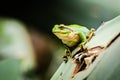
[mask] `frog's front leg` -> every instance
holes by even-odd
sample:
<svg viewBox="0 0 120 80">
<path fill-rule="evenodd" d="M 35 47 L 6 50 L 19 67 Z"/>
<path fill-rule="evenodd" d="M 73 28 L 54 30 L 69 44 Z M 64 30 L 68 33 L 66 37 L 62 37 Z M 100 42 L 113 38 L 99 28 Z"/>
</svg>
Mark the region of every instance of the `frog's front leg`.
<svg viewBox="0 0 120 80">
<path fill-rule="evenodd" d="M 65 54 L 63 57 L 63 61 L 66 63 L 68 60 L 68 58 Z"/>
<path fill-rule="evenodd" d="M 66 56 L 71 58 L 72 56 L 72 54 L 69 48 L 68 47 L 65 51 L 65 54 Z"/>
<path fill-rule="evenodd" d="M 65 55 L 63 57 L 63 61 L 65 61 L 65 64 L 68 60 L 68 59 L 72 57 L 72 54 L 70 50 L 68 49 L 70 48 L 66 48 L 65 51 Z"/>
</svg>

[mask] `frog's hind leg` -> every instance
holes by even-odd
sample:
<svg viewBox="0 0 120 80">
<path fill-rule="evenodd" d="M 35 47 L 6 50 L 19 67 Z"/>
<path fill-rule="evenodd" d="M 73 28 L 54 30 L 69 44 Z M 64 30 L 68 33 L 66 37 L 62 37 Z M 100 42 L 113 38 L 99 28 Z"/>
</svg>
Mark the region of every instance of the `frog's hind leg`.
<svg viewBox="0 0 120 80">
<path fill-rule="evenodd" d="M 78 46 L 80 47 L 80 51 L 84 51 L 85 46 L 84 46 L 86 43 L 86 39 L 87 41 L 86 35 L 82 32 L 77 32 L 79 33 L 81 42 L 80 43 Z"/>
<path fill-rule="evenodd" d="M 93 28 L 91 28 L 90 32 L 91 33 L 86 36 L 87 38 L 87 42 L 86 43 L 90 41 L 91 39 L 95 34 L 95 29 Z"/>
<path fill-rule="evenodd" d="M 87 40 L 86 38 L 86 41 L 84 37 L 83 40 L 81 44 L 78 46 L 80 46 L 80 50 L 83 51 L 88 49 L 85 47 L 85 44 L 91 40 L 91 39 L 95 34 L 95 29 L 93 28 L 91 28 L 90 32 L 91 33 L 86 36 Z"/>
</svg>

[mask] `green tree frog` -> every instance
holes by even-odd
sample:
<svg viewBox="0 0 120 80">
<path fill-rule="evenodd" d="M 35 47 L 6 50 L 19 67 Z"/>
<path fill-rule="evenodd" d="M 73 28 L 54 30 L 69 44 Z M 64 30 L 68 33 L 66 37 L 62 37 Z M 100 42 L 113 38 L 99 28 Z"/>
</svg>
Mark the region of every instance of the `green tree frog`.
<svg viewBox="0 0 120 80">
<path fill-rule="evenodd" d="M 55 34 L 61 41 L 62 39 L 63 44 L 67 45 L 69 48 L 79 45 L 80 45 L 80 49 L 83 50 L 84 50 L 84 45 L 90 40 L 94 33 L 94 29 L 89 30 L 89 29 L 83 26 L 75 24 L 67 25 L 62 24 L 58 25 L 55 25 L 52 30 L 53 34 Z"/>
<path fill-rule="evenodd" d="M 77 25 L 78 24 L 67 25 L 62 24 L 58 25 L 55 25 L 52 30 L 53 33 L 60 39 L 61 39 L 63 43 L 67 45 L 68 47 L 72 47 L 80 43 L 86 43 L 87 40 L 91 38 L 94 31 L 94 29 L 89 30 L 89 29 L 83 26 Z"/>
</svg>

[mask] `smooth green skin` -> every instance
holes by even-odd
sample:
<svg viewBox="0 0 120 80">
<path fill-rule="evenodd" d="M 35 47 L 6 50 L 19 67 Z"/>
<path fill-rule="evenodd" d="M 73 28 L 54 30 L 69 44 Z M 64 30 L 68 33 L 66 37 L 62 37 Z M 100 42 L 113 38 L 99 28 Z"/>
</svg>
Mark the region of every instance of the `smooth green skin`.
<svg viewBox="0 0 120 80">
<path fill-rule="evenodd" d="M 87 39 L 86 39 L 86 35 L 88 35 L 90 33 L 90 30 L 87 28 L 83 26 L 81 26 L 76 24 L 72 24 L 72 25 L 64 25 L 64 27 L 66 27 L 66 28 L 62 28 L 61 30 L 60 25 L 55 25 L 52 30 L 53 33 L 60 33 L 60 34 L 70 34 L 70 33 L 73 33 L 79 35 L 80 38 L 81 40 L 81 43 L 85 42 Z M 58 37 L 59 35 L 54 34 Z M 61 40 L 64 40 L 64 37 Z M 74 41 L 74 38 L 72 40 Z M 67 46 L 68 44 L 66 44 Z M 71 47 L 70 45 L 69 47 Z M 67 28 L 67 29 L 66 29 Z M 69 42 L 68 42 L 69 43 Z"/>
</svg>

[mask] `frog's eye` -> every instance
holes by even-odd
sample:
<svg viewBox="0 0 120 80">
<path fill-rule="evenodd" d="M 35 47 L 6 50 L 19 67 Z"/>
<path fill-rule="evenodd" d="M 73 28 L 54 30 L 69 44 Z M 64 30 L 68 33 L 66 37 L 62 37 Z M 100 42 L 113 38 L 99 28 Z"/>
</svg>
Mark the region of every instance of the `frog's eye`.
<svg viewBox="0 0 120 80">
<path fill-rule="evenodd" d="M 63 30 L 64 29 L 71 31 L 73 31 L 73 30 L 62 24 L 59 26 L 59 29 Z"/>
<path fill-rule="evenodd" d="M 64 25 L 60 25 L 59 28 L 60 29 L 62 30 L 66 28 L 65 27 Z"/>
</svg>

